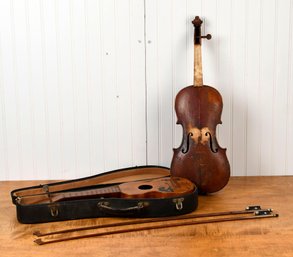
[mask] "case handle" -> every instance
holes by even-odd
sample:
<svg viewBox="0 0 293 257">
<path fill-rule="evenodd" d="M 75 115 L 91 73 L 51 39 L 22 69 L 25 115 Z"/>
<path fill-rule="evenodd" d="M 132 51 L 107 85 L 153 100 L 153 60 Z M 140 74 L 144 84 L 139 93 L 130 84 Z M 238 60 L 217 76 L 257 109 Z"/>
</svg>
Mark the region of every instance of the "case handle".
<svg viewBox="0 0 293 257">
<path fill-rule="evenodd" d="M 109 215 L 122 216 L 126 216 L 135 215 L 142 212 L 142 211 L 146 210 L 146 209 L 149 204 L 146 202 L 138 202 L 137 205 L 131 207 L 125 208 L 119 208 L 111 207 L 109 202 L 99 202 L 98 205 L 99 210 Z"/>
</svg>

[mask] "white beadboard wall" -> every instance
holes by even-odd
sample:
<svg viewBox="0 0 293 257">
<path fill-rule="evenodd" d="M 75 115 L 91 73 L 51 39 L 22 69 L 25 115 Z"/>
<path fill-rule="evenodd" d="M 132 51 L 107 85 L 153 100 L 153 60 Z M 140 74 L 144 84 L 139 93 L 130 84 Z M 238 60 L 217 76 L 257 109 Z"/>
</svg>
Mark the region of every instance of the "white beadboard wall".
<svg viewBox="0 0 293 257">
<path fill-rule="evenodd" d="M 218 126 L 218 139 L 222 147 L 226 147 L 233 175 L 293 175 L 293 18 L 293 0 L 287 0 L 120 0 L 12 0 L 0 2 L 0 180 L 43 179 L 63 179 L 80 177 L 129 166 L 152 164 L 170 166 L 173 147 L 178 147 L 181 141 L 181 127 L 176 124 L 176 115 L 174 111 L 174 98 L 181 88 L 192 84 L 193 74 L 193 28 L 191 22 L 195 15 L 200 15 L 204 21 L 203 32 L 212 34 L 213 40 L 203 42 L 203 57 L 204 83 L 218 89 L 223 97 L 224 107 L 222 117 L 223 124 Z"/>
<path fill-rule="evenodd" d="M 174 99 L 178 91 L 182 88 L 193 83 L 193 28 L 191 22 L 195 15 L 199 15 L 204 19 L 203 32 L 212 34 L 213 40 L 203 42 L 203 61 L 204 83 L 218 89 L 222 94 L 224 105 L 222 116 L 223 124 L 218 126 L 218 138 L 221 146 L 227 149 L 227 154 L 231 165 L 232 175 L 293 175 L 293 135 L 292 131 L 293 115 L 293 0 L 224 0 L 182 1 L 178 0 L 168 1 L 148 0 L 146 4 L 146 33 L 147 39 L 146 50 L 147 104 L 148 162 L 161 164 L 169 166 L 172 155 L 172 147 L 179 147 L 181 140 L 182 127 L 176 124 L 176 116 L 174 112 Z"/>
<path fill-rule="evenodd" d="M 0 179 L 53 179 L 76 178 L 122 167 L 145 164 L 146 157 L 145 82 L 144 12 L 144 2 L 135 0 L 129 1 L 97 0 L 64 0 L 60 1 L 32 0 L 14 0 L 9 1 L 0 1 L 1 50 L 0 67 L 1 76 L 0 87 L 0 172 Z"/>
</svg>

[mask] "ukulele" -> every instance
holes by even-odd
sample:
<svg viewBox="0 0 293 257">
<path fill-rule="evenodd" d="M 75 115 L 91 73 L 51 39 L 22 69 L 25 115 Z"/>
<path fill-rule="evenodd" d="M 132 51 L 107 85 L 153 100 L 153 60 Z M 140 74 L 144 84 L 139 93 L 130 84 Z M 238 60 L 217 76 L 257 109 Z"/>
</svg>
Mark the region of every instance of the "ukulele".
<svg viewBox="0 0 293 257">
<path fill-rule="evenodd" d="M 101 198 L 118 198 L 122 200 L 132 198 L 149 198 L 160 199 L 174 197 L 178 197 L 187 194 L 192 193 L 196 188 L 194 184 L 190 181 L 184 178 L 174 177 L 163 177 L 165 178 L 152 179 L 129 182 L 119 184 L 111 186 L 102 187 L 89 189 L 82 189 L 70 191 L 59 192 L 49 193 L 49 200 L 43 200 L 39 203 L 37 196 L 35 200 L 31 197 L 28 197 L 28 199 L 22 198 L 22 204 L 52 203 L 65 201 L 86 199 Z"/>
<path fill-rule="evenodd" d="M 193 183 L 187 179 L 175 177 L 166 177 L 152 180 L 148 180 L 129 182 L 107 187 L 102 188 L 85 190 L 59 193 L 51 195 L 52 202 L 71 200 L 81 199 L 88 198 L 122 198 L 161 198 L 174 197 L 188 193 L 192 192 L 195 187 Z"/>
</svg>

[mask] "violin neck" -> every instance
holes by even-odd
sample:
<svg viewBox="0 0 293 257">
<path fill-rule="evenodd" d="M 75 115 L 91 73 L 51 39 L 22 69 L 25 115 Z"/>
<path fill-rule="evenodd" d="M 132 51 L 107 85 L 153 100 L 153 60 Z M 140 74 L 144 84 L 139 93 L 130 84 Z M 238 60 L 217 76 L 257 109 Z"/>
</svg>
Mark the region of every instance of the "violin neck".
<svg viewBox="0 0 293 257">
<path fill-rule="evenodd" d="M 201 44 L 194 44 L 194 81 L 193 85 L 196 86 L 203 86 L 203 82 L 202 65 L 202 55 Z"/>
<path fill-rule="evenodd" d="M 201 29 L 202 21 L 199 17 L 200 16 L 196 16 L 194 20 L 192 22 L 194 26 L 194 82 L 193 80 L 194 84 L 193 85 L 197 87 L 198 86 L 203 86 L 203 82 L 202 65 L 202 58 L 201 39 L 206 37 L 202 37 L 201 33 Z"/>
</svg>

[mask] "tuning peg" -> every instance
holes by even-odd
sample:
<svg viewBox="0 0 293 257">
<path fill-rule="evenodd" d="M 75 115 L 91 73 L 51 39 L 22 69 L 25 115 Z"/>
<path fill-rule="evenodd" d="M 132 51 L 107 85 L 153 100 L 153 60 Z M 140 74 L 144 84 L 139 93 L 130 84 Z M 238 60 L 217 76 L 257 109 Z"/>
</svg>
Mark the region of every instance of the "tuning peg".
<svg viewBox="0 0 293 257">
<path fill-rule="evenodd" d="M 206 36 L 200 36 L 200 38 L 207 38 L 205 39 L 209 40 L 213 37 L 212 36 L 211 34 L 207 34 Z"/>
</svg>

